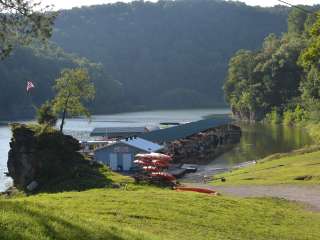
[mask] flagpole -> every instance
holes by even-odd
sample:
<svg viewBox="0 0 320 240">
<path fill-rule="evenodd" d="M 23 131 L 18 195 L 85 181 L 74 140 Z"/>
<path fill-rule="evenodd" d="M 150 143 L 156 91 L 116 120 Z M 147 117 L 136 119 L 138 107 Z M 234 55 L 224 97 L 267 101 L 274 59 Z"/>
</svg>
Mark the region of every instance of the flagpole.
<svg viewBox="0 0 320 240">
<path fill-rule="evenodd" d="M 32 81 L 30 81 L 26 80 L 26 91 L 27 95 L 30 99 L 31 105 L 36 112 L 38 109 L 38 107 L 34 104 L 33 99 L 33 95 L 32 97 L 31 91 L 34 87 L 35 89 L 35 87 Z"/>
</svg>

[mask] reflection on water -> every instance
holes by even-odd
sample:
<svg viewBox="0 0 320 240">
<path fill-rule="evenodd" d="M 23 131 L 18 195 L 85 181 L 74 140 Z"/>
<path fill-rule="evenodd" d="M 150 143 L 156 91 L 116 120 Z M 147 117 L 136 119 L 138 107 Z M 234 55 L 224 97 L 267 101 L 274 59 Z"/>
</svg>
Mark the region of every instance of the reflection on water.
<svg viewBox="0 0 320 240">
<path fill-rule="evenodd" d="M 305 129 L 297 127 L 289 127 L 278 125 L 254 124 L 239 124 L 242 129 L 242 137 L 240 143 L 236 145 L 233 149 L 215 159 L 208 166 L 200 166 L 199 171 L 192 175 L 188 175 L 184 181 L 199 181 L 204 175 L 208 176 L 216 174 L 222 171 L 221 169 L 227 169 L 241 163 L 260 159 L 272 154 L 288 152 L 312 144 L 312 139 L 307 133 Z"/>
<path fill-rule="evenodd" d="M 254 124 L 256 125 L 240 124 L 243 132 L 242 138 L 240 144 L 236 148 L 220 157 L 225 161 L 231 164 L 246 162 L 247 161 L 260 159 L 274 153 L 281 153 L 286 152 L 303 147 L 304 146 L 312 144 L 312 140 L 305 130 L 306 129 L 295 127 L 289 127 L 277 125 L 272 125 Z"/>
</svg>

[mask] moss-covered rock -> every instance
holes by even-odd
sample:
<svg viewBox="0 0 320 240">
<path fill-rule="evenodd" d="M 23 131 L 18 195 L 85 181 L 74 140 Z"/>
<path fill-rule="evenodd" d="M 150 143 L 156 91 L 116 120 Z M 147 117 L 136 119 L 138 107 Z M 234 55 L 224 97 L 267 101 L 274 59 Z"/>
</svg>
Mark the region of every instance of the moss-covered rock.
<svg viewBox="0 0 320 240">
<path fill-rule="evenodd" d="M 21 124 L 12 124 L 12 134 L 13 136 L 10 145 L 11 148 L 9 152 L 8 163 L 8 167 L 9 175 L 13 178 L 15 187 L 21 190 L 26 190 L 28 185 L 34 181 L 38 182 L 40 185 L 53 179 L 59 177 L 72 175 L 79 163 L 86 161 L 82 155 L 78 152 L 80 149 L 80 145 L 78 141 L 71 136 L 67 136 L 49 127 L 42 128 L 37 125 L 32 126 Z"/>
</svg>

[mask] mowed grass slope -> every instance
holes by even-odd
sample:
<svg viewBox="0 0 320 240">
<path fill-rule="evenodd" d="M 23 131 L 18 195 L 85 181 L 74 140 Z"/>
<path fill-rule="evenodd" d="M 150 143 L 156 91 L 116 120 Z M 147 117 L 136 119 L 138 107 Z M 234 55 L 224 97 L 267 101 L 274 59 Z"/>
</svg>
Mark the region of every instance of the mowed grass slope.
<svg viewBox="0 0 320 240">
<path fill-rule="evenodd" d="M 320 183 L 320 151 L 317 151 L 309 153 L 307 148 L 306 150 L 301 150 L 297 152 L 289 154 L 281 154 L 275 155 L 258 162 L 257 164 L 227 173 L 221 174 L 215 177 L 226 177 L 226 182 L 223 183 L 219 181 L 213 181 L 212 184 L 217 185 L 265 185 L 288 184 L 307 184 L 311 185 Z"/>
<path fill-rule="evenodd" d="M 50 194 L 43 194 L 35 196 L 12 199 L 0 199 L 0 240 L 30 239 L 45 240 L 53 239 L 70 240 L 74 239 L 81 240 L 112 239 L 117 240 L 152 239 L 221 240 L 281 240 L 320 240 L 320 214 L 307 212 L 298 206 L 283 200 L 271 199 L 245 199 L 218 197 L 194 193 L 184 193 L 150 187 L 135 186 L 131 185 L 128 189 L 99 189 L 80 192 L 70 192 Z"/>
</svg>

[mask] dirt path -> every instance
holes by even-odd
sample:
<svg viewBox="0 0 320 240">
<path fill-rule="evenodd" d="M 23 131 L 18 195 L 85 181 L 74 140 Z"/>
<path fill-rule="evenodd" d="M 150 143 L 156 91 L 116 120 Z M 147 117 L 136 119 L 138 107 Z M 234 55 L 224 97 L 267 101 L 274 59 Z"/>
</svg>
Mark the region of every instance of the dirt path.
<svg viewBox="0 0 320 240">
<path fill-rule="evenodd" d="M 225 186 L 227 187 L 222 186 L 196 185 L 192 185 L 210 189 L 215 190 L 225 195 L 237 196 L 242 197 L 274 197 L 288 199 L 286 200 L 301 202 L 309 206 L 311 210 L 320 211 L 320 186 L 298 186 L 288 185 L 266 186 Z"/>
</svg>

